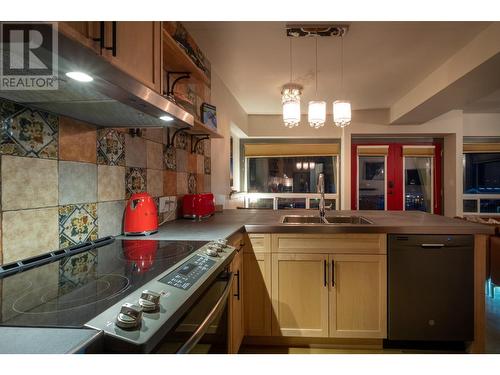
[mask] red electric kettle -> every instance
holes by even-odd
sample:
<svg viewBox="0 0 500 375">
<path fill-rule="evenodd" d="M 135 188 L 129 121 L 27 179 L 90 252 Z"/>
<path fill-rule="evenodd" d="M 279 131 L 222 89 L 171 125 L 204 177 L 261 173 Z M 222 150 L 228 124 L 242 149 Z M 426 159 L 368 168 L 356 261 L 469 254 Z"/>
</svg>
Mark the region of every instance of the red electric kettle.
<svg viewBox="0 0 500 375">
<path fill-rule="evenodd" d="M 141 193 L 137 193 L 132 195 L 127 204 L 124 215 L 124 231 L 125 235 L 149 235 L 158 232 L 158 211 L 155 203 L 152 197 L 147 193 L 143 192 Z"/>
</svg>

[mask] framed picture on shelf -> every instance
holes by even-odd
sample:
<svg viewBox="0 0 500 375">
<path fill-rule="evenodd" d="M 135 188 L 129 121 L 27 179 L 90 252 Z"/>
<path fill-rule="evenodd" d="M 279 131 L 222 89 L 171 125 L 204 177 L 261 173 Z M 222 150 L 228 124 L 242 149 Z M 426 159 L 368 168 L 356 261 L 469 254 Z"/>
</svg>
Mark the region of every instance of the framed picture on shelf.
<svg viewBox="0 0 500 375">
<path fill-rule="evenodd" d="M 201 106 L 201 114 L 202 122 L 207 125 L 215 129 L 217 129 L 216 107 L 207 103 L 203 103 Z"/>
</svg>

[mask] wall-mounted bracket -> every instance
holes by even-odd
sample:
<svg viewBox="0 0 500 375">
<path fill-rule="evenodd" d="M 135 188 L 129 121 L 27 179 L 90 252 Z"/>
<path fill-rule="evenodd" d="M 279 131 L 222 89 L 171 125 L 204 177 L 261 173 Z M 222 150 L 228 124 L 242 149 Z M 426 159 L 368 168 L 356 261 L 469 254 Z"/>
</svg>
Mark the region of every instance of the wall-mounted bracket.
<svg viewBox="0 0 500 375">
<path fill-rule="evenodd" d="M 188 79 L 191 77 L 191 73 L 187 72 L 183 72 L 167 71 L 167 95 L 171 97 L 175 96 L 174 95 L 174 90 L 176 85 L 179 81 L 184 79 Z"/>
<path fill-rule="evenodd" d="M 175 141 L 175 137 L 181 132 L 185 130 L 190 129 L 190 127 L 184 127 L 177 129 L 173 134 L 171 138 L 170 136 L 170 128 L 167 128 L 167 147 L 169 147 L 173 146 Z"/>
<path fill-rule="evenodd" d="M 197 145 L 202 141 L 210 139 L 211 138 L 207 135 L 202 135 L 198 136 L 192 135 L 191 138 L 191 153 L 195 153 Z"/>
</svg>

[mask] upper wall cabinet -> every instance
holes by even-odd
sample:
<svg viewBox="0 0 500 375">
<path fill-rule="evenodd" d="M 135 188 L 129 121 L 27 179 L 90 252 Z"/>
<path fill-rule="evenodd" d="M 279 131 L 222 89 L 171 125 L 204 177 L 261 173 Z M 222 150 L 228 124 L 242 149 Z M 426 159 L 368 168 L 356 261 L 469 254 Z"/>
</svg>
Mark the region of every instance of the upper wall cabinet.
<svg viewBox="0 0 500 375">
<path fill-rule="evenodd" d="M 162 31 L 161 22 L 119 22 L 102 21 L 100 22 L 59 22 L 59 31 L 95 51 L 121 70 L 127 73 L 145 85 L 162 95 L 162 60 L 161 47 Z"/>
<path fill-rule="evenodd" d="M 161 76 L 162 72 L 161 63 L 161 22 L 123 22 L 106 22 L 105 31 L 105 50 L 103 55 L 113 64 L 156 91 L 161 93 Z"/>
</svg>

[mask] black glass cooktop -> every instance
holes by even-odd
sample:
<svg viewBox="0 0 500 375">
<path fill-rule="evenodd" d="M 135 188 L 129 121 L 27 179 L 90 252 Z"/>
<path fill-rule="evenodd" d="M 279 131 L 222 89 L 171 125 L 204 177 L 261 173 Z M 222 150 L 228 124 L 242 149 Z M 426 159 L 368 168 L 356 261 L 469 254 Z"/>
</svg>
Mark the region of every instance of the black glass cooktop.
<svg viewBox="0 0 500 375">
<path fill-rule="evenodd" d="M 204 245 L 207 242 L 182 241 L 129 240 L 117 240 L 107 245 L 62 258 L 50 263 L 18 273 L 0 279 L 0 326 L 39 326 L 80 327 L 115 303 L 171 267 Z"/>
</svg>

